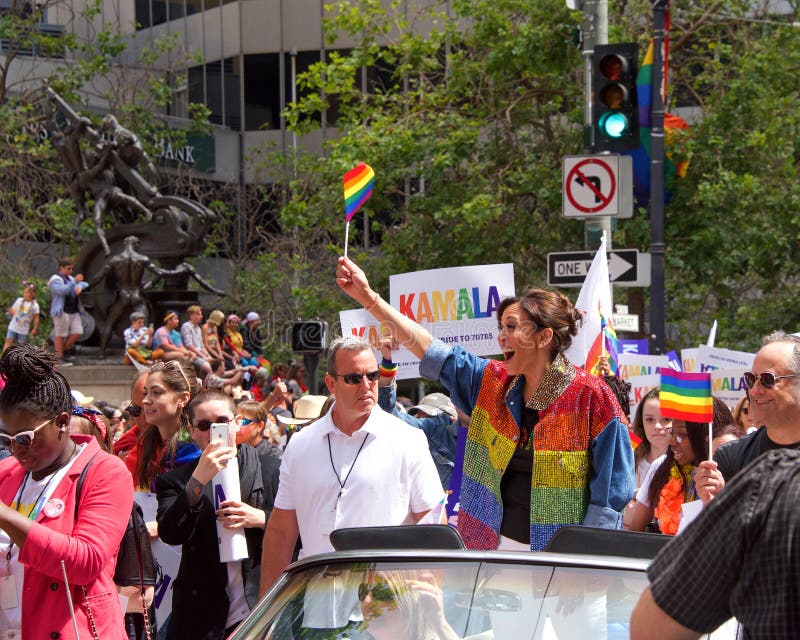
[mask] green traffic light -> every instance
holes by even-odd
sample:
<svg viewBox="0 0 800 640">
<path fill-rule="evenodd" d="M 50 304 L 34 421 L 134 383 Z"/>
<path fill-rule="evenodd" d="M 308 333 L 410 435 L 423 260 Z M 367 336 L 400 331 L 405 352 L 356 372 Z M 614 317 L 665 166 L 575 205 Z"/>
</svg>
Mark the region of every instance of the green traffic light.
<svg viewBox="0 0 800 640">
<path fill-rule="evenodd" d="M 619 112 L 605 112 L 600 118 L 598 124 L 601 131 L 610 138 L 618 139 L 624 136 L 629 129 L 629 123 L 627 117 L 623 114 Z"/>
</svg>

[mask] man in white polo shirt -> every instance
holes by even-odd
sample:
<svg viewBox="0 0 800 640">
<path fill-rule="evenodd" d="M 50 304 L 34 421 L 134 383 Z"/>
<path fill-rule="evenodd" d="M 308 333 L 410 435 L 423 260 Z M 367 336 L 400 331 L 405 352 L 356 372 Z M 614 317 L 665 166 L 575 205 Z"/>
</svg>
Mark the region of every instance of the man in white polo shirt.
<svg viewBox="0 0 800 640">
<path fill-rule="evenodd" d="M 330 346 L 325 383 L 337 400 L 328 413 L 293 436 L 282 458 L 278 494 L 265 534 L 260 588 L 263 595 L 290 562 L 298 536 L 302 539 L 302 557 L 334 550 L 328 536 L 335 528 L 413 524 L 422 518 L 445 497 L 423 432 L 408 425 L 377 407 L 379 370 L 370 344 L 365 340 L 351 336 L 338 339 Z"/>
</svg>

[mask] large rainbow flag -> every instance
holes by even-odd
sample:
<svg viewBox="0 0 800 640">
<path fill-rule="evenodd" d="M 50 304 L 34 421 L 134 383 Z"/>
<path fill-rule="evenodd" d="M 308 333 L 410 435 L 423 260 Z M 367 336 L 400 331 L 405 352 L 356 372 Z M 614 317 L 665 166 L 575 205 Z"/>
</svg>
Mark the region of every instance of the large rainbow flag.
<svg viewBox="0 0 800 640">
<path fill-rule="evenodd" d="M 357 166 L 346 173 L 343 178 L 346 219 L 349 222 L 362 205 L 369 199 L 372 194 L 374 179 L 374 171 L 370 166 L 360 161 Z"/>
<path fill-rule="evenodd" d="M 713 402 L 711 388 L 711 373 L 697 373 L 681 372 L 668 368 L 659 368 L 660 378 L 660 387 L 659 398 L 661 414 L 666 417 L 692 422 L 707 423 L 713 421 Z"/>
<path fill-rule="evenodd" d="M 637 76 L 637 93 L 640 134 L 640 148 L 626 153 L 632 156 L 634 196 L 638 205 L 644 207 L 648 205 L 650 197 L 651 154 L 653 58 L 653 41 L 651 40 Z M 675 138 L 677 131 L 690 128 L 688 124 L 680 117 L 665 112 L 664 120 L 665 144 L 666 152 L 664 162 L 665 184 L 668 183 L 670 177 L 684 177 L 688 168 L 688 160 L 676 164 L 672 161 L 669 151 L 670 142 Z M 665 201 L 669 201 L 669 194 L 665 189 Z M 665 78 L 666 74 L 667 62 L 665 57 Z"/>
</svg>

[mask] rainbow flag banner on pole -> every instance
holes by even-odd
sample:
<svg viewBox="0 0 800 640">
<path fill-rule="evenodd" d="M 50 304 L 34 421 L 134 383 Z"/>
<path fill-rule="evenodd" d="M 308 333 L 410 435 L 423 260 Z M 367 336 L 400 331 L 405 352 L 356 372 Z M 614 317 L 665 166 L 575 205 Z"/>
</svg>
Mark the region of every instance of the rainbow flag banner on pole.
<svg viewBox="0 0 800 640">
<path fill-rule="evenodd" d="M 362 205 L 371 197 L 373 188 L 374 178 L 374 171 L 370 166 L 360 161 L 356 167 L 346 173 L 343 178 L 346 219 L 349 222 Z"/>
<path fill-rule="evenodd" d="M 713 404 L 711 388 L 711 373 L 693 373 L 676 371 L 670 368 L 659 368 L 660 378 L 660 388 L 659 397 L 661 412 L 663 416 L 691 422 L 708 423 L 713 420 Z"/>
</svg>

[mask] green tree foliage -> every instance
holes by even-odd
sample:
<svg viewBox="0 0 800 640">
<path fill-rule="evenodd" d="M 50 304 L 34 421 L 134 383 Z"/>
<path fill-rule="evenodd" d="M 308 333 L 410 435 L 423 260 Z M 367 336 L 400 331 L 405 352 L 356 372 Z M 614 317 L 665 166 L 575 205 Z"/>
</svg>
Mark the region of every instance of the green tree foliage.
<svg viewBox="0 0 800 640">
<path fill-rule="evenodd" d="M 448 17 L 445 3 L 434 3 L 423 10 L 372 1 L 337 3 L 329 7 L 325 27 L 328 37 L 355 41 L 353 49 L 329 53 L 328 62 L 317 64 L 299 78 L 301 98 L 285 113 L 289 123 L 301 136 L 319 125 L 321 111 L 331 120 L 336 112 L 337 137 L 326 143 L 324 157 L 303 155 L 293 158 L 285 205 L 279 210 L 283 231 L 298 230 L 305 246 L 317 246 L 304 286 L 310 287 L 316 307 L 326 292 L 326 308 L 341 309 L 342 299 L 332 287 L 333 257 L 342 252 L 344 233 L 342 175 L 359 161 L 365 161 L 377 171 L 373 197 L 351 223 L 350 250 L 369 272 L 376 286 L 385 289 L 388 274 L 424 268 L 514 261 L 519 284 L 545 282 L 547 252 L 551 247 L 582 248 L 583 227 L 560 219 L 560 156 L 579 150 L 582 107 L 579 52 L 570 45 L 570 16 L 562 2 L 453 2 Z M 370 248 L 364 249 L 363 216 L 368 216 Z M 368 69 L 365 92 L 361 72 Z"/>
<path fill-rule="evenodd" d="M 800 310 L 796 302 L 800 291 L 796 265 L 800 236 L 800 220 L 797 215 L 800 204 L 800 84 L 797 73 L 800 64 L 800 31 L 791 25 L 748 18 L 715 22 L 685 40 L 687 50 L 679 52 L 678 59 L 689 58 L 697 72 L 684 80 L 703 105 L 703 115 L 682 142 L 683 152 L 691 160 L 687 177 L 673 187 L 674 196 L 667 209 L 667 319 L 672 326 L 674 342 L 684 346 L 700 339 L 715 318 L 719 320 L 721 345 L 755 351 L 762 336 L 780 327 L 791 332 L 800 329 Z"/>
<path fill-rule="evenodd" d="M 0 280 L 3 284 L 0 300 L 6 307 L 19 293 L 20 282 L 45 269 L 55 269 L 54 256 L 74 254 L 95 235 L 90 221 L 84 221 L 77 236 L 73 233 L 77 210 L 74 191 L 70 187 L 71 176 L 48 136 L 48 124 L 54 109 L 45 98 L 42 77 L 82 115 L 89 116 L 97 130 L 103 114 L 89 109 L 89 104 L 106 104 L 122 125 L 136 132 L 152 158 L 158 141 L 168 132 L 174 145 L 180 146 L 187 131 L 168 129 L 166 121 L 158 117 L 172 101 L 172 92 L 181 88 L 175 81 L 174 67 L 184 68 L 189 54 L 180 50 L 176 34 L 155 39 L 141 54 L 133 70 L 119 66 L 129 43 L 119 24 L 103 22 L 100 0 L 86 3 L 71 24 L 60 30 L 43 18 L 48 13 L 72 16 L 69 3 L 60 0 L 32 3 L 14 0 L 10 9 L 0 13 L 0 37 L 3 43 L 3 54 L 0 58 L 0 134 L 6 141 L 0 165 Z M 207 110 L 193 109 L 190 131 L 207 131 L 208 125 Z M 182 193 L 190 185 L 180 176 L 168 176 L 174 190 Z M 49 303 L 47 287 L 39 288 L 39 303 L 45 311 Z M 90 198 L 85 205 L 90 209 L 94 203 Z M 39 334 L 46 338 L 48 326 Z"/>
<path fill-rule="evenodd" d="M 562 0 L 461 0 L 428 4 L 360 0 L 328 4 L 325 28 L 330 48 L 327 59 L 299 77 L 300 97 L 285 113 L 289 127 L 301 137 L 316 128 L 324 117 L 338 132 L 325 143 L 323 155 L 290 156 L 280 171 L 277 155 L 267 162 L 285 189 L 278 213 L 279 228 L 294 237 L 290 254 L 307 256 L 296 304 L 325 313 L 345 304 L 333 285 L 333 257 L 341 253 L 344 231 L 341 177 L 360 160 L 376 169 L 375 193 L 364 209 L 369 225 L 369 245 L 365 249 L 362 213 L 351 223 L 351 250 L 385 294 L 388 274 L 426 268 L 513 261 L 518 287 L 545 282 L 547 252 L 583 249 L 583 224 L 561 218 L 561 157 L 581 153 L 583 70 L 581 54 L 568 42 L 581 14 L 568 12 Z M 713 3 L 672 3 L 669 106 L 696 106 L 700 115 L 690 130 L 670 141 L 674 160 L 690 159 L 688 176 L 670 185 L 672 196 L 666 207 L 667 348 L 691 346 L 703 341 L 714 318 L 720 321 L 718 345 L 754 350 L 760 336 L 777 327 L 799 328 L 796 269 L 798 181 L 798 65 L 800 30 L 788 25 L 797 15 L 763 21 L 747 3 L 717 1 Z M 638 41 L 644 50 L 651 36 L 651 2 L 610 3 L 610 41 Z M 612 245 L 648 251 L 650 226 L 644 210 L 631 219 L 618 222 Z M 352 48 L 335 51 L 345 41 Z M 627 293 L 617 288 L 617 301 Z"/>
</svg>

